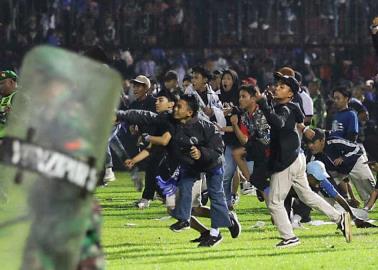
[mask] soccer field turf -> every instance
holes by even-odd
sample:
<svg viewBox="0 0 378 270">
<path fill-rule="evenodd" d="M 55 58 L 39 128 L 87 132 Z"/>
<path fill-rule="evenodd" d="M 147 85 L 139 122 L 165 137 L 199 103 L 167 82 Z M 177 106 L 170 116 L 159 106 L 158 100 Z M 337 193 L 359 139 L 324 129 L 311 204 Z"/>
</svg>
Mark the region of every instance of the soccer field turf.
<svg viewBox="0 0 378 270">
<path fill-rule="evenodd" d="M 192 230 L 176 233 L 169 230 L 168 226 L 176 221 L 172 218 L 166 220 L 167 214 L 165 208 L 160 201 L 154 201 L 148 209 L 142 210 L 137 209 L 133 206 L 133 202 L 140 197 L 140 193 L 136 192 L 127 173 L 117 173 L 117 181 L 110 183 L 107 187 L 98 189 L 96 195 L 102 205 L 104 222 L 103 226 L 102 239 L 106 255 L 106 269 L 206 269 L 330 269 L 378 269 L 378 228 L 357 229 L 354 225 L 352 242 L 348 244 L 340 232 L 336 230 L 336 224 L 319 226 L 305 225 L 303 229 L 296 229 L 295 232 L 301 241 L 301 245 L 292 248 L 280 249 L 274 247 L 280 241 L 278 233 L 271 223 L 269 214 L 264 204 L 259 202 L 255 196 L 242 196 L 237 208 L 237 213 L 242 226 L 242 235 L 236 239 L 232 239 L 227 229 L 221 230 L 224 240 L 220 245 L 212 248 L 197 248 L 197 244 L 188 242 L 192 239 L 198 237 L 198 233 Z M 312 219 L 327 221 L 327 217 L 317 212 L 313 212 Z M 265 226 L 258 228 L 253 227 L 257 221 L 265 221 Z M 378 219 L 378 214 L 376 209 L 368 215 L 373 219 Z M 209 220 L 201 218 L 205 225 L 209 225 Z"/>
</svg>

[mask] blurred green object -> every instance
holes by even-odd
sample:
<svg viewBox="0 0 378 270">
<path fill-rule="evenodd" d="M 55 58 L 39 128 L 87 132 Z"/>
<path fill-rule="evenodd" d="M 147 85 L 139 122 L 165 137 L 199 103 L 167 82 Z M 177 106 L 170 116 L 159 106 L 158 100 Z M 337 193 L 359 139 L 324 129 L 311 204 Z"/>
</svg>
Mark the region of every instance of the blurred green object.
<svg viewBox="0 0 378 270">
<path fill-rule="evenodd" d="M 95 188 L 99 172 L 102 171 L 108 136 L 111 130 L 112 117 L 117 106 L 122 85 L 120 75 L 106 66 L 74 53 L 54 47 L 41 46 L 33 49 L 25 56 L 20 73 L 20 83 L 23 87 L 22 95 L 17 95 L 5 130 L 6 136 L 0 148 L 0 259 L 3 264 L 2 269 L 76 269 L 79 261 L 81 247 L 90 219 L 93 202 L 92 192 Z"/>
</svg>

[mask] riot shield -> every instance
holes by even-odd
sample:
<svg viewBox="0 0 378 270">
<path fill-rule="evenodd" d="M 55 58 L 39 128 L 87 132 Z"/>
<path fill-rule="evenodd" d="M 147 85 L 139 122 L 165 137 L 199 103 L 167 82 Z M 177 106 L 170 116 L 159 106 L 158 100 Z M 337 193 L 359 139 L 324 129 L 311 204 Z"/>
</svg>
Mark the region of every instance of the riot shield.
<svg viewBox="0 0 378 270">
<path fill-rule="evenodd" d="M 110 133 L 114 111 L 119 100 L 121 81 L 119 74 L 106 66 L 65 50 L 46 46 L 42 46 L 34 49 L 27 54 L 23 62 L 20 75 L 21 94 L 16 95 L 6 128 L 6 136 L 0 146 L 0 259 L 3 269 L 76 269 L 80 253 L 80 244 L 84 237 L 85 231 L 90 215 L 92 199 L 92 193 L 96 186 L 99 172 L 102 171 L 108 137 Z"/>
</svg>

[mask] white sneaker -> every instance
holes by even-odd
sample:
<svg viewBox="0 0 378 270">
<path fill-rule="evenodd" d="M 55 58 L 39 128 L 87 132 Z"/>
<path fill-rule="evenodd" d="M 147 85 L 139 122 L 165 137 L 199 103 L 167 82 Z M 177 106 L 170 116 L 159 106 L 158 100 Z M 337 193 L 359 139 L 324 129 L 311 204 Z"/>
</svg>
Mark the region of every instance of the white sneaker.
<svg viewBox="0 0 378 270">
<path fill-rule="evenodd" d="M 106 168 L 104 177 L 103 179 L 105 183 L 108 182 L 115 181 L 116 179 L 115 175 L 111 167 L 110 168 Z"/>
<path fill-rule="evenodd" d="M 243 182 L 242 185 L 241 194 L 246 195 L 251 195 L 256 196 L 256 191 L 255 187 L 253 187 L 249 181 L 245 181 L 247 182 Z"/>
<path fill-rule="evenodd" d="M 149 207 L 150 203 L 150 201 L 146 199 L 142 198 L 137 205 L 138 208 L 140 209 L 144 209 Z"/>
</svg>

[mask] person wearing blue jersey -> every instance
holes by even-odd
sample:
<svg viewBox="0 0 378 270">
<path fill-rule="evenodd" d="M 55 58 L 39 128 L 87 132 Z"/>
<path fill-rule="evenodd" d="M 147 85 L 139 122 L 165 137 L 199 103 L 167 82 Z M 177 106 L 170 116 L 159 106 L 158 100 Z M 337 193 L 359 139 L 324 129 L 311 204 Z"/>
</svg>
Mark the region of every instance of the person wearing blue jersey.
<svg viewBox="0 0 378 270">
<path fill-rule="evenodd" d="M 334 101 L 337 111 L 333 116 L 332 127 L 330 134 L 331 136 L 343 138 L 353 142 L 357 140 L 359 126 L 358 128 L 358 120 L 356 112 L 352 109 L 347 106 L 351 97 L 351 93 L 345 86 L 341 86 L 333 89 L 333 97 Z"/>
</svg>

